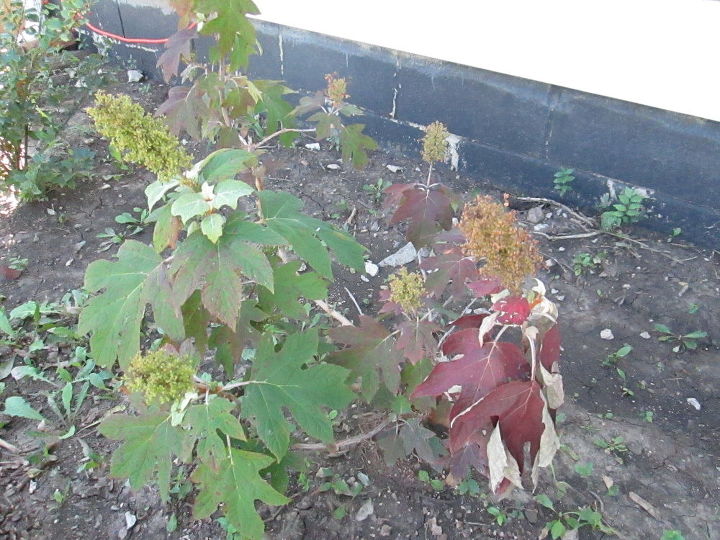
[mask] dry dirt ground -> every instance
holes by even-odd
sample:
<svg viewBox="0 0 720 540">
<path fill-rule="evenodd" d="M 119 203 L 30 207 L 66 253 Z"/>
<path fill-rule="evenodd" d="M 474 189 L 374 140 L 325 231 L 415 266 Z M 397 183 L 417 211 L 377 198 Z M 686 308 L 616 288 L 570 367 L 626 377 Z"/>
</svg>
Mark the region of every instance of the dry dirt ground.
<svg viewBox="0 0 720 540">
<path fill-rule="evenodd" d="M 540 273 L 559 307 L 564 346 L 562 364 L 567 399 L 558 421 L 562 445 L 553 471 L 544 473 L 536 493 L 548 494 L 559 511 L 575 511 L 584 505 L 597 509 L 622 538 L 660 539 L 665 531 L 678 530 L 688 539 L 720 539 L 720 278 L 720 254 L 685 244 L 681 235 L 672 241 L 634 227 L 628 233 L 642 244 L 605 235 L 559 241 L 538 238 L 548 267 Z M 0 448 L 0 538 L 218 538 L 225 534 L 217 521 L 194 522 L 189 514 L 193 494 L 163 506 L 151 487 L 132 493 L 123 481 L 107 477 L 108 456 L 116 445 L 95 432 L 95 422 L 123 400 L 118 395 L 93 389 L 76 422 L 78 433 L 61 441 L 36 436 L 37 422 L 0 415 L 0 437 L 19 448 L 19 455 Z M 536 538 L 556 514 L 533 501 L 533 494 L 517 492 L 499 504 L 483 493 L 478 496 L 461 495 L 449 488 L 437 491 L 417 478 L 421 465 L 410 459 L 388 468 L 371 439 L 338 456 L 312 455 L 307 485 L 292 481 L 288 494 L 294 501 L 282 509 L 261 508 L 271 538 Z M 94 259 L 112 256 L 118 246 L 100 252 L 103 240 L 96 237 L 108 227 L 121 230 L 114 217 L 145 204 L 143 190 L 151 175 L 141 170 L 119 170 L 100 139 L 84 133 L 73 142 L 96 150 L 96 177 L 70 192 L 54 194 L 48 201 L 16 206 L 6 197 L 0 210 L 0 256 L 28 258 L 28 266 L 18 279 L 0 282 L 0 292 L 8 309 L 29 300 L 57 301 L 66 291 L 81 288 L 85 266 Z M 294 151 L 281 149 L 270 154 L 279 165 L 270 176 L 270 188 L 290 190 L 305 200 L 308 212 L 342 225 L 355 210 L 349 229 L 369 250 L 374 263 L 403 246 L 401 231 L 387 227 L 380 208 L 364 186 L 382 178 L 396 183 L 421 178 L 419 158 L 374 152 L 370 165 L 361 172 L 345 167 L 330 150 L 312 151 L 301 147 Z M 390 273 L 384 267 L 376 278 L 341 272 L 332 300 L 352 318 L 358 314 L 343 287 L 350 289 L 364 311 L 373 312 L 376 291 Z M 2 399 L 21 394 L 48 418 L 54 418 L 42 393 L 52 388 L 47 383 L 5 376 Z M 671 343 L 660 342 L 654 323 L 664 323 L 676 332 L 707 331 L 696 351 L 673 352 Z M 475 191 L 500 196 L 489 178 L 470 178 L 443 168 L 439 177 L 467 198 Z M 360 494 L 353 498 L 318 489 L 320 467 L 352 483 L 368 479 Z M 540 230 L 551 235 L 579 232 L 570 215 L 546 204 Z M 375 420 L 358 409 L 336 419 L 340 438 L 369 429 Z M 152 108 L 168 88 L 143 84 L 115 86 Z M 603 254 L 602 263 L 576 277 L 572 261 L 577 253 Z M 624 344 L 632 345 L 632 352 L 609 367 L 602 364 Z M 49 373 L 67 350 L 41 356 Z M 0 367 L 9 365 L 17 351 L 0 348 Z M 373 513 L 361 522 L 356 519 L 358 510 L 372 500 Z M 72 127 L 88 123 L 82 112 L 69 123 L 68 139 L 73 137 Z M 486 507 L 495 506 L 508 518 L 502 526 Z M 91 451 L 99 467 L 79 470 Z M 514 203 L 523 219 L 534 204 Z M 582 528 L 579 538 L 600 538 L 604 535 Z M 166 526 L 174 513 L 178 527 L 169 534 Z M 613 340 L 600 338 L 606 328 L 612 331 Z M 134 238 L 149 242 L 148 229 Z M 396 174 L 387 169 L 388 163 L 402 168 Z"/>
</svg>

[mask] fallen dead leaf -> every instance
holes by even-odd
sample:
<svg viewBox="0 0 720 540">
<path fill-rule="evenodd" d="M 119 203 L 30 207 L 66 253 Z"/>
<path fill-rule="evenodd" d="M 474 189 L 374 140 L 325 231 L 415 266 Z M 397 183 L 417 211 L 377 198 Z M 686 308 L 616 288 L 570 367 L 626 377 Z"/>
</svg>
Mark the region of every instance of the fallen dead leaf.
<svg viewBox="0 0 720 540">
<path fill-rule="evenodd" d="M 629 492 L 628 497 L 640 507 L 644 510 L 650 515 L 657 520 L 661 521 L 660 513 L 653 505 L 646 500 L 640 496 L 633 492 Z"/>
</svg>

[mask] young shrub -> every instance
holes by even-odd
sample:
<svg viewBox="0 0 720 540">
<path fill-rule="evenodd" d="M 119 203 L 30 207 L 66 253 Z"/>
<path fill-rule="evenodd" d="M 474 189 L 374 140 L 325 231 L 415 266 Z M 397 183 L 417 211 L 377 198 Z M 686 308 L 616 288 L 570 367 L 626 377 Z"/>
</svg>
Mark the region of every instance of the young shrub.
<svg viewBox="0 0 720 540">
<path fill-rule="evenodd" d="M 59 144 L 57 136 L 64 122 L 75 111 L 67 109 L 66 101 L 72 96 L 79 105 L 101 79 L 98 73 L 100 63 L 98 55 L 79 56 L 63 49 L 75 41 L 73 34 L 83 23 L 88 4 L 85 0 L 65 0 L 58 6 L 45 2 L 40 10 L 25 6 L 21 0 L 6 0 L 0 17 L 0 110 L 4 111 L 0 118 L 0 186 L 13 186 L 24 200 L 42 199 L 50 190 L 72 186 L 75 178 L 86 175 L 85 154 L 79 149 L 68 149 Z"/>
</svg>

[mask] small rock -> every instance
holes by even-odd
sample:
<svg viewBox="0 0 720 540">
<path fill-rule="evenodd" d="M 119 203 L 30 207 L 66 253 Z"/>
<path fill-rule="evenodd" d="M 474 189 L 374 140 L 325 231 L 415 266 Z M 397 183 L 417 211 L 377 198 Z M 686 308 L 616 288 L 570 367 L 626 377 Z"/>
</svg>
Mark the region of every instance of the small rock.
<svg viewBox="0 0 720 540">
<path fill-rule="evenodd" d="M 363 521 L 374 513 L 374 506 L 372 500 L 369 499 L 361 506 L 357 513 L 355 517 L 356 521 Z"/>
<path fill-rule="evenodd" d="M 382 537 L 387 537 L 391 535 L 392 530 L 390 526 L 386 524 L 385 524 L 380 528 L 379 535 Z"/>
<path fill-rule="evenodd" d="M 397 166 L 389 164 L 385 166 L 389 171 L 393 173 L 397 173 L 402 171 L 402 167 Z"/>
<path fill-rule="evenodd" d="M 409 242 L 401 248 L 395 253 L 387 257 L 378 263 L 378 267 L 393 266 L 399 266 L 407 264 L 415 260 L 417 253 L 416 249 L 411 242 Z"/>
<path fill-rule="evenodd" d="M 548 269 L 552 268 L 556 263 L 551 259 L 547 259 L 544 263 L 545 267 Z"/>
<path fill-rule="evenodd" d="M 358 472 L 356 476 L 357 476 L 357 478 L 365 487 L 369 486 L 370 482 L 369 476 L 362 472 Z"/>
<path fill-rule="evenodd" d="M 320 149 L 320 144 L 317 142 L 313 143 L 309 143 L 305 145 L 305 148 L 312 150 L 319 151 Z"/>
<path fill-rule="evenodd" d="M 377 265 L 370 261 L 366 261 L 365 264 L 365 271 L 369 276 L 374 277 L 378 274 L 379 269 L 378 265 Z"/>
<path fill-rule="evenodd" d="M 133 514 L 128 511 L 124 514 L 127 531 L 133 528 L 137 521 L 137 517 Z"/>
<path fill-rule="evenodd" d="M 536 232 L 541 232 L 550 228 L 550 225 L 546 223 L 540 223 L 533 226 L 533 230 Z"/>
<path fill-rule="evenodd" d="M 559 253 L 560 252 L 564 252 L 566 248 L 561 246 L 561 247 L 558 248 Z"/>
<path fill-rule="evenodd" d="M 333 163 L 329 163 L 331 164 L 326 165 L 326 168 L 330 170 L 338 170 L 341 168 L 340 165 Z"/>
<path fill-rule="evenodd" d="M 530 223 L 537 224 L 541 222 L 545 219 L 545 214 L 541 206 L 537 206 L 530 209 L 527 213 L 527 219 Z"/>
<path fill-rule="evenodd" d="M 613 340 L 614 338 L 613 332 L 609 329 L 603 329 L 600 333 L 601 340 L 602 339 L 607 340 Z"/>
<path fill-rule="evenodd" d="M 143 75 L 142 71 L 132 69 L 134 70 L 129 70 L 127 71 L 128 83 L 137 83 L 143 80 L 144 75 Z"/>
<path fill-rule="evenodd" d="M 651 338 L 650 334 L 646 331 L 643 332 L 639 334 L 641 338 L 645 339 L 649 339 Z"/>
<path fill-rule="evenodd" d="M 538 518 L 538 511 L 534 509 L 528 509 L 524 511 L 525 518 L 532 524 L 534 524 L 537 522 Z"/>
<path fill-rule="evenodd" d="M 369 283 L 370 280 L 364 275 L 361 275 L 360 277 L 361 281 L 366 282 L 364 283 Z"/>
<path fill-rule="evenodd" d="M 74 243 L 74 247 L 75 253 L 77 253 L 85 246 L 86 242 L 87 241 L 81 241 L 75 244 Z"/>
<path fill-rule="evenodd" d="M 697 411 L 701 410 L 701 405 L 697 399 L 695 398 L 687 398 L 687 403 L 694 407 Z"/>
<path fill-rule="evenodd" d="M 557 297 L 556 295 L 556 300 L 559 301 L 564 301 L 565 297 L 564 295 L 558 295 Z"/>
<path fill-rule="evenodd" d="M 69 267 L 74 261 L 74 259 L 72 258 L 68 260 L 65 264 L 66 267 Z"/>
</svg>

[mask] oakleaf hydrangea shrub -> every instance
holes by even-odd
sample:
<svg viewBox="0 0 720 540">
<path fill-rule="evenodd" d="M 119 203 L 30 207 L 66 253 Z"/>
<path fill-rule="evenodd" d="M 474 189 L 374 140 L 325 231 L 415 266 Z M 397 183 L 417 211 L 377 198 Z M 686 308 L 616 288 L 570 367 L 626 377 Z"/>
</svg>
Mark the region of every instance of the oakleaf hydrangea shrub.
<svg viewBox="0 0 720 540">
<path fill-rule="evenodd" d="M 79 331 L 90 334 L 91 350 L 99 366 L 120 366 L 128 391 L 142 398 L 130 412 L 113 414 L 101 424 L 100 433 L 121 442 L 111 461 L 110 474 L 128 479 L 133 489 L 154 483 L 163 501 L 170 499 L 170 478 L 192 481 L 193 516 L 201 520 L 218 512 L 243 538 L 262 538 L 265 526 L 255 507 L 258 500 L 270 505 L 286 505 L 289 474 L 302 462 L 297 453 L 351 444 L 335 441 L 330 411 L 342 411 L 359 399 L 387 415 L 374 433 L 388 463 L 411 453 L 436 467 L 449 470 L 448 483 L 460 482 L 474 470 L 488 477 L 490 489 L 497 495 L 538 480 L 539 468 L 549 465 L 558 445 L 552 413 L 563 401 L 556 308 L 546 297 L 543 284 L 533 278 L 538 255 L 511 215 L 491 200 L 480 199 L 465 208 L 450 188 L 432 178 L 432 164 L 444 161 L 448 133 L 439 122 L 428 127 L 423 147 L 429 170 L 426 178 L 386 188 L 389 225 L 401 228 L 416 247 L 430 250 L 415 269 L 400 268 L 379 293 L 380 313 L 350 321 L 326 303 L 336 264 L 363 272 L 365 248 L 345 231 L 303 213 L 303 202 L 289 193 L 266 189 L 262 157 L 272 143 L 291 144 L 301 131 L 337 147 L 346 162 L 362 168 L 376 143 L 362 133 L 363 125 L 344 123 L 363 112 L 348 102 L 347 82 L 334 74 L 326 78 L 327 87 L 292 107 L 282 97 L 290 91 L 277 81 L 252 81 L 240 71 L 255 48 L 254 30 L 243 14 L 258 11 L 250 1 L 230 6 L 209 0 L 175 5 L 185 18 L 158 63 L 169 78 L 178 74 L 180 59 L 192 62 L 190 43 L 201 33 L 216 38 L 208 64 L 191 63 L 161 108 L 170 132 L 124 98 L 102 96 L 92 115 L 99 127 L 122 154 L 152 170 L 158 178 L 145 189 L 154 226 L 152 246 L 127 239 L 113 261 L 94 261 L 87 269 L 84 286 L 94 295 L 80 314 Z M 175 137 L 182 131 L 213 144 L 216 149 L 192 165 Z M 146 132 L 142 137 L 129 137 L 119 113 L 122 109 Z M 158 350 L 141 350 L 142 332 L 149 333 Z M 304 117 L 311 128 L 297 128 L 297 117 Z M 203 21 L 202 26 L 186 28 L 189 21 Z"/>
</svg>

